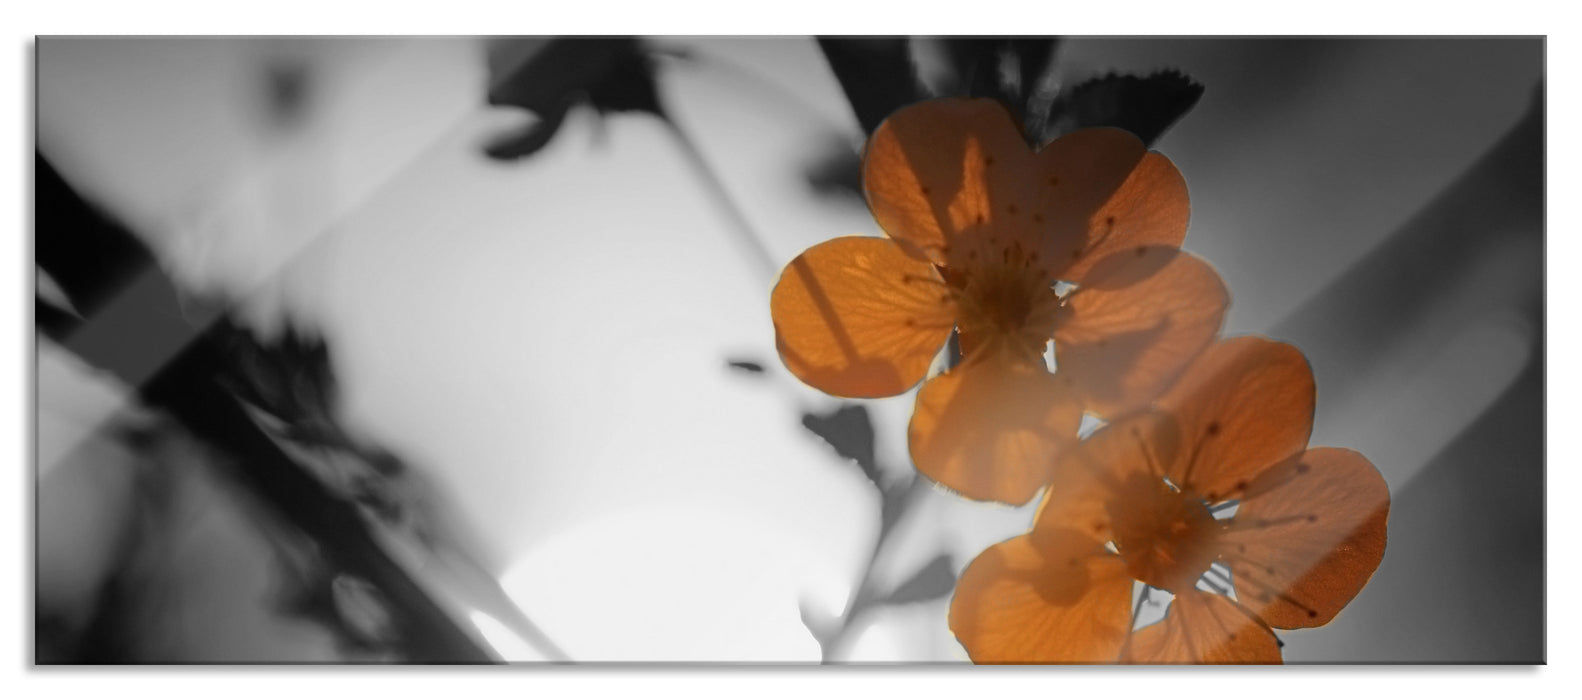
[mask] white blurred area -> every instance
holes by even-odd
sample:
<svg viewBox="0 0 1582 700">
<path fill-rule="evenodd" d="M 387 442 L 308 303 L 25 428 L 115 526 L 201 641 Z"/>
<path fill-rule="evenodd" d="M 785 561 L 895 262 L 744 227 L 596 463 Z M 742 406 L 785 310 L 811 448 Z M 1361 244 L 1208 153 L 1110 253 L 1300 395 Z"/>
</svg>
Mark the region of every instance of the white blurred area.
<svg viewBox="0 0 1582 700">
<path fill-rule="evenodd" d="M 741 253 L 741 235 L 689 169 L 676 141 L 652 116 L 574 111 L 547 149 L 516 164 L 486 160 L 479 147 L 522 116 L 485 107 L 485 49 L 479 40 L 176 40 L 41 39 L 38 52 L 39 146 L 73 184 L 146 237 L 192 290 L 228 295 L 263 333 L 294 323 L 326 334 L 352 426 L 425 470 L 451 500 L 514 601 L 575 661 L 818 661 L 821 650 L 800 619 L 799 603 L 838 614 L 859 577 L 876 529 L 877 496 L 861 476 L 799 424 L 802 411 L 832 409 L 838 402 L 795 382 L 776 360 L 767 299 L 775 275 Z M 1210 87 L 1201 105 L 1156 146 L 1176 161 L 1192 187 L 1194 222 L 1185 246 L 1215 263 L 1234 295 L 1229 332 L 1266 332 L 1403 223 L 1495 143 L 1520 116 L 1533 80 L 1526 63 L 1451 51 L 1360 52 L 1326 60 L 1303 101 L 1263 104 L 1256 118 L 1237 118 L 1263 85 L 1203 42 L 1076 41 L 1061 51 L 1067 80 L 1106 70 L 1179 66 Z M 698 58 L 664 63 L 661 96 L 722 178 L 778 265 L 825 238 L 878 231 L 862 206 L 815 195 L 801 174 L 828 139 L 860 144 L 860 130 L 812 39 L 660 40 Z M 1317 427 L 1320 435 L 1370 454 L 1397 489 L 1514 380 L 1532 331 L 1490 321 L 1370 390 L 1371 419 Z M 897 581 L 944 549 L 960 569 L 981 549 L 1026 527 L 1033 509 L 996 508 L 939 496 L 922 501 L 880 561 L 880 580 Z M 945 625 L 945 601 L 880 610 L 851 649 L 848 661 L 964 661 Z M 102 416 L 76 407 L 89 374 L 40 382 L 40 470 L 47 488 L 56 459 Z M 306 93 L 300 126 L 284 130 L 261 118 L 260 76 L 273 69 L 302 70 Z M 904 467 L 909 395 L 872 403 L 880 463 Z M 1398 82 L 1464 71 L 1477 76 L 1477 93 L 1448 90 L 1430 108 L 1390 100 Z M 499 621 L 475 611 L 466 619 L 506 659 L 543 658 Z M 764 363 L 762 378 L 728 370 L 728 358 Z M 44 346 L 40 372 L 71 374 Z M 1411 129 L 1425 118 L 1451 123 L 1445 129 Z"/>
</svg>

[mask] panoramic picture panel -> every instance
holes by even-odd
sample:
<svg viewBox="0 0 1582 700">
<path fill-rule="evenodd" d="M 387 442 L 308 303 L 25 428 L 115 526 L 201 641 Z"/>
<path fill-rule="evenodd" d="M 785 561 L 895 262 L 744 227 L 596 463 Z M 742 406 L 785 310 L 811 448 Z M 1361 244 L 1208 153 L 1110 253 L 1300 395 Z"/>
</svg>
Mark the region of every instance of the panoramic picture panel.
<svg viewBox="0 0 1582 700">
<path fill-rule="evenodd" d="M 40 38 L 36 41 L 34 192 L 36 434 L 33 664 L 670 663 L 709 664 L 1545 664 L 1545 38 L 842 37 Z"/>
</svg>

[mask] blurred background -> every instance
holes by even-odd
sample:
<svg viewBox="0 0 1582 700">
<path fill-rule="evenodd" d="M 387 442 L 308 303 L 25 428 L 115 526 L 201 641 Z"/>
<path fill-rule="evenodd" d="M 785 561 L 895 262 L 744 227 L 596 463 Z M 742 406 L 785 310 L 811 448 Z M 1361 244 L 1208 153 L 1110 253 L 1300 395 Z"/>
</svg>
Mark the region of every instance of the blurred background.
<svg viewBox="0 0 1582 700">
<path fill-rule="evenodd" d="M 1544 44 L 1543 39 L 824 39 L 803 38 L 489 39 L 40 38 L 36 45 L 37 464 L 36 663 L 423 661 L 965 662 L 944 621 L 955 576 L 983 547 L 1024 531 L 1034 511 L 961 501 L 913 480 L 904 438 L 913 396 L 844 403 L 798 383 L 777 360 L 767 297 L 781 267 L 808 246 L 835 236 L 879 233 L 856 188 L 864 134 L 897 105 L 934 94 L 995 94 L 1012 103 L 1034 138 L 1119 118 L 1174 161 L 1189 182 L 1194 218 L 1184 247 L 1214 263 L 1233 294 L 1225 334 L 1259 333 L 1297 344 L 1312 361 L 1320 391 L 1313 444 L 1357 448 L 1379 467 L 1393 490 L 1389 549 L 1369 586 L 1327 627 L 1282 634 L 1286 661 L 1534 663 L 1544 661 Z"/>
</svg>

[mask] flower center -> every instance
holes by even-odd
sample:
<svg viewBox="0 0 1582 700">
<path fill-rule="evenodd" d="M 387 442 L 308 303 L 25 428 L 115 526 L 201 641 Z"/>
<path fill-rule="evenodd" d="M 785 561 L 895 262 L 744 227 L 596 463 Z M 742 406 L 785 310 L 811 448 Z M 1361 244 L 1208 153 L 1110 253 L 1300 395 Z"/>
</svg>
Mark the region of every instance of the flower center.
<svg viewBox="0 0 1582 700">
<path fill-rule="evenodd" d="M 1024 251 L 1019 244 L 999 245 L 992 238 L 968 249 L 956 268 L 963 271 L 957 281 L 958 322 L 963 333 L 985 342 L 1010 341 L 1015 345 L 1040 353 L 1053 332 L 1060 299 L 1050 288 L 1050 282 L 1036 263 L 1036 254 Z"/>
<path fill-rule="evenodd" d="M 1216 539 L 1222 528 L 1204 501 L 1153 475 L 1136 472 L 1129 478 L 1106 505 L 1112 524 L 1116 548 L 1134 578 L 1154 587 L 1176 592 L 1192 588 L 1217 557 Z"/>
</svg>

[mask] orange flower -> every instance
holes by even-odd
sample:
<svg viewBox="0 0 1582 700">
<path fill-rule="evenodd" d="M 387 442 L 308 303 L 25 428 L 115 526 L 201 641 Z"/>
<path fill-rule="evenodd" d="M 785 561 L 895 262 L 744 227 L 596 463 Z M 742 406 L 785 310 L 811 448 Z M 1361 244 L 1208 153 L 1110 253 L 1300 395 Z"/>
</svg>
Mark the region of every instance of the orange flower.
<svg viewBox="0 0 1582 700">
<path fill-rule="evenodd" d="M 814 387 L 841 397 L 870 398 L 898 395 L 918 383 L 954 327 L 960 331 L 964 363 L 921 388 L 909 433 L 911 455 L 921 472 L 970 498 L 1024 504 L 1047 482 L 1058 444 L 1074 440 L 1083 409 L 1111 415 L 1147 405 L 1217 333 L 1229 297 L 1210 265 L 1177 249 L 1186 234 L 1189 207 L 1185 183 L 1172 164 L 1123 130 L 1100 128 L 1075 131 L 1034 153 L 1003 106 L 985 99 L 941 99 L 916 104 L 895 112 L 872 136 L 865 152 L 864 185 L 870 209 L 889 238 L 844 237 L 813 246 L 788 264 L 771 298 L 779 354 L 792 373 Z M 1053 338 L 1059 372 L 1051 376 L 1040 355 Z"/>
<path fill-rule="evenodd" d="M 950 609 L 950 626 L 976 663 L 1279 663 L 1281 656 L 1272 629 L 1323 626 L 1360 591 L 1380 562 L 1385 548 L 1389 493 L 1380 473 L 1360 453 L 1336 448 L 1306 448 L 1314 406 L 1314 383 L 1306 359 L 1291 345 L 1244 336 L 1223 342 L 1202 353 L 1152 411 L 1134 414 L 1096 432 L 1065 460 L 1030 532 L 988 548 L 963 573 Z M 1137 611 L 1130 608 L 1134 580 L 1176 595 L 1163 622 L 1132 632 Z"/>
</svg>

